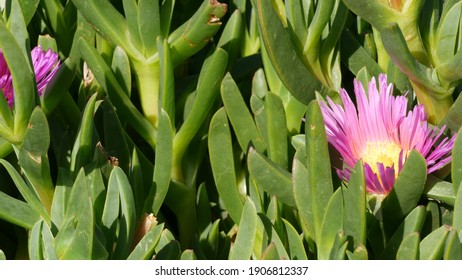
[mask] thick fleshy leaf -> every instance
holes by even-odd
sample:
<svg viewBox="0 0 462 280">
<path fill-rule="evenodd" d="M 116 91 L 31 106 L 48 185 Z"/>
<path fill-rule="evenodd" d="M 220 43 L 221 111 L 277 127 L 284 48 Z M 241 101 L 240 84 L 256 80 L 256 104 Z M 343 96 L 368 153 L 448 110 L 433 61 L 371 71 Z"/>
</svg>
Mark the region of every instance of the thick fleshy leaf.
<svg viewBox="0 0 462 280">
<path fill-rule="evenodd" d="M 154 169 L 153 187 L 151 189 L 151 193 L 149 197 L 153 199 L 152 204 L 149 209 L 156 215 L 162 205 L 167 194 L 172 172 L 173 134 L 173 129 L 167 112 L 161 109 L 159 117 L 158 136 L 156 149 L 156 153 Z"/>
<path fill-rule="evenodd" d="M 408 157 L 398 177 L 392 190 L 383 202 L 382 206 L 383 208 L 383 216 L 385 228 L 386 231 L 391 234 L 407 214 L 416 207 L 422 194 L 427 176 L 427 164 L 424 158 L 417 151 L 413 150 Z"/>
<path fill-rule="evenodd" d="M 94 26 L 96 30 L 115 44 L 120 46 L 131 56 L 135 58 L 141 59 L 142 55 L 141 50 L 138 49 L 139 46 L 133 45 L 125 18 L 121 15 L 109 1 L 94 1 L 90 2 L 82 0 L 72 0 L 73 3 L 86 19 L 90 23 Z"/>
<path fill-rule="evenodd" d="M 9 196 L 2 192 L 0 192 L 0 218 L 13 224 L 23 227 L 27 229 L 31 229 L 34 225 L 40 218 L 39 214 L 28 204 L 22 201 Z"/>
<path fill-rule="evenodd" d="M 396 259 L 399 260 L 415 260 L 419 259 L 419 254 L 420 234 L 417 232 L 413 232 L 404 237 L 404 238 L 396 254 Z"/>
<path fill-rule="evenodd" d="M 159 5 L 159 1 L 155 0 L 138 0 L 138 27 L 140 31 L 141 39 L 143 43 L 145 55 L 146 57 L 150 57 L 157 52 L 157 45 L 156 38 L 161 34 L 160 9 Z"/>
<path fill-rule="evenodd" d="M 229 126 L 224 108 L 222 108 L 216 112 L 211 122 L 209 130 L 208 144 L 210 157 L 210 161 L 215 182 L 218 192 L 223 200 L 223 203 L 226 209 L 235 222 L 235 223 L 239 224 L 243 207 L 244 204 L 237 188 L 236 174 L 235 174 L 233 150 Z"/>
<path fill-rule="evenodd" d="M 265 148 L 265 144 L 256 127 L 255 123 L 237 86 L 230 74 L 228 72 L 221 83 L 221 95 L 229 120 L 230 121 L 242 150 L 247 152 L 249 145 L 251 144 L 260 152 L 264 152 Z"/>
<path fill-rule="evenodd" d="M 401 245 L 404 246 L 410 246 L 408 245 L 402 245 L 405 239 L 411 234 L 420 232 L 422 228 L 425 221 L 426 215 L 425 206 L 419 206 L 409 213 L 401 224 L 396 230 L 392 236 L 388 241 L 385 249 L 379 259 L 394 259 L 397 257 L 397 253 Z M 409 240 L 413 244 L 414 244 Z"/>
<path fill-rule="evenodd" d="M 129 96 L 131 95 L 132 77 L 129 58 L 124 50 L 118 45 L 114 50 L 112 59 L 111 68 L 124 91 Z"/>
<path fill-rule="evenodd" d="M 0 159 L 0 163 L 4 166 L 14 183 L 16 187 L 26 201 L 28 205 L 32 207 L 33 211 L 47 221 L 51 220 L 50 219 L 49 214 L 45 206 L 43 205 L 35 191 L 28 185 L 26 183 L 19 174 L 13 166 L 7 161 L 3 159 Z M 26 213 L 30 213 L 28 209 L 25 209 Z M 18 205 L 17 207 L 22 207 Z"/>
<path fill-rule="evenodd" d="M 204 1 L 202 5 L 197 10 L 193 16 L 179 28 L 172 32 L 168 39 L 170 44 L 173 62 L 175 66 L 179 64 L 205 46 L 211 38 L 218 30 L 221 26 L 221 22 L 220 20 L 226 13 L 227 9 L 227 5 L 214 0 L 215 1 Z"/>
<path fill-rule="evenodd" d="M 108 184 L 109 186 L 113 185 L 119 189 L 120 207 L 120 220 L 117 238 L 117 244 L 114 253 L 114 258 L 119 259 L 124 259 L 128 256 L 131 244 L 132 244 L 136 223 L 136 212 L 133 194 L 130 184 L 127 177 L 119 167 L 114 167 L 111 173 Z"/>
<path fill-rule="evenodd" d="M 228 55 L 223 49 L 217 48 L 205 61 L 200 73 L 197 88 L 197 94 L 189 114 L 185 121 L 178 131 L 174 138 L 173 147 L 173 160 L 174 168 L 178 169 L 181 168 L 182 160 L 188 146 L 198 131 L 202 126 L 212 107 L 219 92 L 220 85 L 224 75 L 228 59 Z M 180 177 L 175 179 L 181 180 L 182 175 L 180 175 L 178 170 L 173 175 Z"/>
<path fill-rule="evenodd" d="M 426 196 L 433 199 L 443 202 L 449 205 L 454 206 L 456 197 L 455 196 L 453 184 L 450 183 L 446 181 L 440 181 L 431 186 L 430 189 L 425 191 Z"/>
<path fill-rule="evenodd" d="M 453 220 L 452 225 L 459 233 L 459 237 L 462 241 L 462 181 L 459 185 L 458 190 L 455 201 L 453 215 Z"/>
<path fill-rule="evenodd" d="M 169 117 L 173 127 L 175 124 L 175 85 L 174 68 L 171 56 L 170 49 L 167 39 L 163 39 L 163 37 L 157 37 L 157 46 L 159 55 L 160 65 L 159 92 L 159 106 L 165 110 Z"/>
<path fill-rule="evenodd" d="M 344 205 L 344 225 L 345 235 L 354 237 L 353 238 L 355 248 L 361 244 L 366 244 L 366 185 L 363 164 L 360 160 L 356 165 L 350 177 L 347 188 L 343 189 Z"/>
<path fill-rule="evenodd" d="M 306 164 L 308 171 L 308 182 L 309 184 L 314 226 L 316 241 L 321 233 L 322 222 L 329 201 L 333 193 L 333 188 L 331 167 L 324 122 L 320 107 L 317 101 L 310 102 L 306 116 L 305 130 L 306 142 Z"/>
<path fill-rule="evenodd" d="M 459 129 L 459 132 L 456 138 L 456 140 L 453 147 L 452 154 L 452 159 L 451 172 L 454 191 L 457 194 L 459 191 L 459 186 L 461 186 L 462 180 L 462 129 Z M 462 101 L 462 98 L 458 98 L 458 99 Z"/>
<path fill-rule="evenodd" d="M 264 44 L 269 57 L 280 79 L 290 92 L 302 103 L 307 104 L 315 98 L 315 91 L 327 93 L 328 89 L 322 85 L 322 83 L 308 70 L 300 59 L 292 42 L 288 31 L 284 26 L 269 0 L 253 0 L 252 3 L 257 12 L 260 33 L 260 37 Z"/>
<path fill-rule="evenodd" d="M 33 110 L 35 103 L 36 86 L 34 82 L 34 73 L 25 52 L 20 42 L 15 39 L 13 35 L 8 29 L 3 21 L 0 21 L 0 48 L 2 51 L 7 64 L 13 78 L 13 84 L 15 100 L 14 121 L 14 133 L 18 139 L 15 141 L 20 141 L 22 138 Z"/>
<path fill-rule="evenodd" d="M 442 258 L 447 237 L 450 230 L 449 226 L 444 225 L 439 228 L 431 233 L 423 239 L 420 243 L 420 260 L 438 260 Z"/>
<path fill-rule="evenodd" d="M 286 169 L 288 165 L 288 139 L 286 122 L 286 118 L 284 109 L 281 98 L 274 93 L 268 92 L 265 98 L 265 103 L 267 118 L 268 144 L 268 151 L 269 159 L 281 167 Z"/>
<path fill-rule="evenodd" d="M 272 241 L 262 253 L 261 258 L 261 260 L 280 260 L 280 258 L 276 245 Z"/>
<path fill-rule="evenodd" d="M 128 257 L 127 260 L 146 260 L 151 258 L 158 243 L 162 232 L 164 227 L 163 223 L 152 228 L 135 247 Z"/>
<path fill-rule="evenodd" d="M 229 60 L 231 64 L 234 64 L 239 56 L 241 51 L 242 41 L 244 33 L 244 24 L 242 15 L 240 10 L 236 9 L 227 21 L 219 40 L 217 46 L 226 50 L 229 56 Z"/>
<path fill-rule="evenodd" d="M 462 245 L 457 230 L 451 230 L 446 240 L 446 241 L 443 258 L 445 260 L 461 260 L 462 258 Z"/>
<path fill-rule="evenodd" d="M 93 139 L 94 123 L 93 121 L 95 112 L 97 97 L 96 92 L 88 101 L 82 116 L 79 132 L 75 141 L 72 153 L 71 160 L 71 170 L 78 173 L 80 169 L 92 161 L 94 144 Z"/>
<path fill-rule="evenodd" d="M 42 243 L 41 232 L 42 234 L 42 227 L 44 223 L 44 220 L 40 220 L 35 223 L 30 232 L 30 235 L 28 239 L 28 252 L 30 260 L 43 260 Z"/>
<path fill-rule="evenodd" d="M 91 197 L 88 188 L 89 183 L 86 177 L 83 169 L 81 169 L 77 176 L 70 195 L 69 202 L 64 219 L 63 225 L 56 236 L 55 241 L 56 254 L 58 259 L 82 259 L 86 260 L 91 259 L 93 246 L 94 230 L 93 207 L 91 201 Z"/>
<path fill-rule="evenodd" d="M 85 59 L 96 78 L 102 87 L 107 93 L 111 101 L 116 108 L 122 122 L 127 122 L 132 127 L 153 147 L 155 147 L 157 131 L 138 110 L 132 103 L 120 84 L 118 83 L 117 78 L 101 56 L 86 40 L 79 40 L 78 45 L 83 58 Z"/>
<path fill-rule="evenodd" d="M 258 219 L 255 207 L 253 203 L 250 199 L 247 199 L 243 207 L 241 221 L 240 221 L 236 239 L 232 248 L 229 256 L 229 260 L 249 260 L 251 257 L 255 235 L 256 232 Z"/>
<path fill-rule="evenodd" d="M 308 171 L 305 165 L 306 159 L 305 150 L 303 149 L 297 151 L 294 157 L 292 170 L 293 190 L 294 198 L 300 220 L 300 224 L 303 231 L 304 237 L 309 243 L 312 247 L 314 245 L 313 240 L 315 240 L 315 228 L 312 207 L 313 201 L 312 203 L 311 192 L 307 178 L 308 178 Z"/>
<path fill-rule="evenodd" d="M 322 222 L 321 228 L 317 236 L 318 254 L 318 259 L 330 259 L 331 253 L 340 248 L 334 245 L 336 239 L 339 232 L 343 230 L 343 215 L 344 211 L 342 190 L 339 188 L 331 197 L 325 210 L 325 213 Z"/>
<path fill-rule="evenodd" d="M 268 217 L 260 213 L 258 215 L 263 225 L 264 229 L 264 233 L 266 236 L 268 242 L 270 243 L 274 243 L 275 246 L 277 250 L 277 254 L 279 257 L 279 259 L 289 259 L 289 255 L 281 239 L 282 238 L 271 221 Z M 262 254 L 262 259 L 264 256 L 264 251 Z"/>
<path fill-rule="evenodd" d="M 272 196 L 275 195 L 279 201 L 284 203 L 291 207 L 295 206 L 292 190 L 292 183 L 290 173 L 274 163 L 252 148 L 249 151 L 247 160 L 249 173 L 255 181 L 258 187 L 264 190 Z"/>
<path fill-rule="evenodd" d="M 303 239 L 298 233 L 291 223 L 284 219 L 283 220 L 287 234 L 288 239 L 288 243 L 290 255 L 290 259 L 293 260 L 308 260 L 303 243 Z"/>
<path fill-rule="evenodd" d="M 32 185 L 46 209 L 50 213 L 53 196 L 54 188 L 51 176 L 49 162 L 47 153 L 50 143 L 50 133 L 47 120 L 43 112 L 37 106 L 31 116 L 30 121 L 25 133 L 23 143 L 19 149 L 18 157 L 20 166 L 21 166 L 27 178 Z"/>
</svg>

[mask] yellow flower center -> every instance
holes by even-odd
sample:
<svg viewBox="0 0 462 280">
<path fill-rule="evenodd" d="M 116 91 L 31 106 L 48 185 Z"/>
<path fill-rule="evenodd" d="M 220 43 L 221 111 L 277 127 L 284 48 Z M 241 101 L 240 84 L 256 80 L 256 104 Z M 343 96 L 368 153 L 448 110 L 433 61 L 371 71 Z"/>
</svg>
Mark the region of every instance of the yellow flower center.
<svg viewBox="0 0 462 280">
<path fill-rule="evenodd" d="M 382 163 L 384 167 L 390 167 L 394 166 L 395 172 L 395 177 L 398 175 L 399 157 L 401 149 L 398 145 L 392 142 L 386 141 L 381 142 L 367 142 L 366 147 L 363 153 L 362 157 L 363 163 L 367 163 L 371 168 L 374 173 L 379 174 L 378 170 L 377 163 Z"/>
</svg>

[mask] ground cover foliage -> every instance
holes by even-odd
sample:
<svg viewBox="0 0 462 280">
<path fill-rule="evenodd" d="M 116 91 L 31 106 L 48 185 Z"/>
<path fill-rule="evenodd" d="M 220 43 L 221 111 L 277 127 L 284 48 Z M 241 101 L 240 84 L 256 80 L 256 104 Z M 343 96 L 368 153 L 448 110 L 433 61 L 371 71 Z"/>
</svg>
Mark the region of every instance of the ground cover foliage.
<svg viewBox="0 0 462 280">
<path fill-rule="evenodd" d="M 1 88 L 4 98 L 0 97 L 0 259 L 264 259 L 462 259 L 462 136 L 458 135 L 462 122 L 462 100 L 460 96 L 462 76 L 462 0 L 331 0 L 234 0 L 226 1 L 124 0 L 120 1 L 52 0 L 2 0 L 0 4 L 0 48 L 3 56 Z M 452 150 L 452 162 L 427 175 L 429 163 L 418 151 L 409 151 L 390 192 L 379 194 L 368 192 L 364 161 L 358 160 L 347 180 L 338 176 L 337 170 L 342 168 L 342 158 L 329 143 L 320 102 L 342 102 L 339 93 L 343 87 L 355 101 L 353 81 L 357 79 L 366 88 L 372 78 L 377 78 L 383 73 L 394 86 L 393 95 L 406 97 L 409 111 L 419 104 L 424 106 L 429 126 L 443 128 L 446 138 L 457 134 Z M 58 54 L 59 64 L 42 93 L 36 82 L 41 72 L 32 61 L 31 51 L 37 46 Z M 8 102 L 7 92 L 14 93 L 14 101 Z"/>
</svg>

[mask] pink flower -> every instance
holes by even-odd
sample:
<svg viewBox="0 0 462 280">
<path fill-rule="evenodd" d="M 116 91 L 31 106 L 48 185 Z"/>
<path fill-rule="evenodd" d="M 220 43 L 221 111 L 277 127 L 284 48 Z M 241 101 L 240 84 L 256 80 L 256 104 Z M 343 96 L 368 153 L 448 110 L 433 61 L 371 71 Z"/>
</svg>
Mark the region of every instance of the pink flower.
<svg viewBox="0 0 462 280">
<path fill-rule="evenodd" d="M 451 138 L 441 137 L 445 127 L 439 129 L 430 127 L 426 120 L 423 105 L 418 105 L 411 111 L 407 113 L 407 99 L 403 96 L 392 96 L 393 84 L 387 84 L 387 76 L 383 74 L 379 76 L 378 89 L 374 78 L 369 82 L 367 95 L 361 83 L 355 79 L 354 86 L 357 108 L 353 103 L 347 92 L 343 89 L 339 90 L 344 107 L 334 103 L 329 97 L 327 103 L 320 102 L 322 113 L 324 118 L 327 137 L 329 142 L 341 155 L 344 165 L 343 169 L 336 171 L 342 180 L 349 180 L 351 172 L 357 162 L 363 159 L 367 188 L 367 192 L 374 194 L 388 194 L 393 188 L 396 178 L 401 170 L 411 150 L 416 149 L 426 160 L 429 174 L 451 162 L 451 153 L 455 139 L 455 134 Z"/>
<path fill-rule="evenodd" d="M 36 79 L 38 93 L 41 96 L 46 86 L 56 72 L 60 63 L 58 56 L 58 54 L 54 53 L 50 48 L 47 52 L 42 50 L 41 46 L 37 46 L 32 50 L 31 55 L 33 67 Z M 0 51 L 0 89 L 5 97 L 11 109 L 14 102 L 14 91 L 12 83 L 12 77 L 5 59 L 1 50 Z"/>
</svg>

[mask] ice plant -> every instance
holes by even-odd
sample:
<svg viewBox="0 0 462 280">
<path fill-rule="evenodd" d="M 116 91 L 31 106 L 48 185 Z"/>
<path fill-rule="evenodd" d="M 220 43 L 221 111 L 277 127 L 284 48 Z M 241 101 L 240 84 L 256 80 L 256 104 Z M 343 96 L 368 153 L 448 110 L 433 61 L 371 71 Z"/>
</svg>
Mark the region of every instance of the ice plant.
<svg viewBox="0 0 462 280">
<path fill-rule="evenodd" d="M 60 63 L 59 61 L 58 54 L 54 53 L 50 48 L 46 51 L 42 50 L 41 46 L 37 46 L 32 50 L 31 55 L 33 67 L 36 79 L 38 94 L 41 96 L 46 86 L 53 76 L 57 70 Z M 1 50 L 0 51 L 0 89 L 3 93 L 11 109 L 14 102 L 14 91 L 12 83 L 12 77 L 7 65 L 6 61 Z"/>
<path fill-rule="evenodd" d="M 366 177 L 367 191 L 372 194 L 388 194 L 392 189 L 396 179 L 403 166 L 410 151 L 416 149 L 426 160 L 428 173 L 432 173 L 447 164 L 451 159 L 451 152 L 455 139 L 455 135 L 450 138 L 442 136 L 445 126 L 440 129 L 430 127 L 426 119 L 423 105 L 418 105 L 411 111 L 407 112 L 407 99 L 403 96 L 392 96 L 393 84 L 387 84 L 387 76 L 383 74 L 378 77 L 378 88 L 374 77 L 369 83 L 367 95 L 362 85 L 358 80 L 353 81 L 357 107 L 352 101 L 348 94 L 344 89 L 339 90 L 343 106 L 336 104 L 330 99 L 320 104 L 325 123 L 326 132 L 329 143 L 340 153 L 344 164 L 343 169 L 336 171 L 342 180 L 348 180 L 352 170 L 356 163 L 362 159 Z"/>
</svg>

